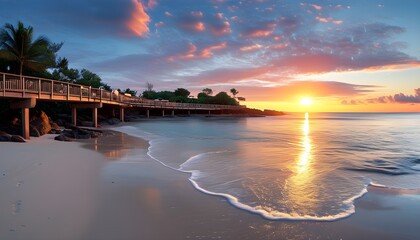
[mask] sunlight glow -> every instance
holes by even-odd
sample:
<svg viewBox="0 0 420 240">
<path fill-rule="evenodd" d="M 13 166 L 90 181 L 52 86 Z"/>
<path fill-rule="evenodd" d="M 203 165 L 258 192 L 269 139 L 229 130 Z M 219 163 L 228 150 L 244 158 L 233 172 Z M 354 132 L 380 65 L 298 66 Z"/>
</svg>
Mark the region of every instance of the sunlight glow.
<svg viewBox="0 0 420 240">
<path fill-rule="evenodd" d="M 308 97 L 305 97 L 301 99 L 300 102 L 301 105 L 306 106 L 312 105 L 313 101 L 312 99 Z"/>
</svg>

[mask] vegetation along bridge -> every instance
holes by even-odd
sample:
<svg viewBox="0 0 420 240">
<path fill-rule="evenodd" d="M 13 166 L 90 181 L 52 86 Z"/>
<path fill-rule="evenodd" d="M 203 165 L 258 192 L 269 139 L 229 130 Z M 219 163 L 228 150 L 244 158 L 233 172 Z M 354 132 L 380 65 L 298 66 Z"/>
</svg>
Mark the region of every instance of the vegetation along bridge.
<svg viewBox="0 0 420 240">
<path fill-rule="evenodd" d="M 46 101 L 67 102 L 71 103 L 72 113 L 72 123 L 76 126 L 77 114 L 76 108 L 92 108 L 93 127 L 97 127 L 97 109 L 106 104 L 112 105 L 120 109 L 120 120 L 124 121 L 124 108 L 145 108 L 147 117 L 149 117 L 149 109 L 161 109 L 163 117 L 165 114 L 165 110 L 171 110 L 173 116 L 175 110 L 202 110 L 206 111 L 219 110 L 238 110 L 246 107 L 244 106 L 222 105 L 187 103 L 181 103 L 146 99 L 139 97 L 126 95 L 97 88 L 48 79 L 16 75 L 5 73 L 0 73 L 0 98 L 16 99 L 10 104 L 11 108 L 18 108 L 22 109 L 22 128 L 23 137 L 29 139 L 29 108 L 35 107 L 37 101 Z"/>
</svg>

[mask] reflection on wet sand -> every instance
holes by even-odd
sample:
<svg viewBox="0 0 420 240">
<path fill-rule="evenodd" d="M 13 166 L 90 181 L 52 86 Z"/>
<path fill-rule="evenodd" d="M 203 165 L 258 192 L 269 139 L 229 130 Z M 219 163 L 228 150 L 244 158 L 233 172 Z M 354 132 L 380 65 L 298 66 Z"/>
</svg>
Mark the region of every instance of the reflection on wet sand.
<svg viewBox="0 0 420 240">
<path fill-rule="evenodd" d="M 103 155 L 112 160 L 116 160 L 121 158 L 125 156 L 129 149 L 137 148 L 135 149 L 144 148 L 148 148 L 148 142 L 142 139 L 131 136 L 123 133 L 118 132 L 114 132 L 109 135 L 89 140 L 83 147 L 102 153 Z"/>
</svg>

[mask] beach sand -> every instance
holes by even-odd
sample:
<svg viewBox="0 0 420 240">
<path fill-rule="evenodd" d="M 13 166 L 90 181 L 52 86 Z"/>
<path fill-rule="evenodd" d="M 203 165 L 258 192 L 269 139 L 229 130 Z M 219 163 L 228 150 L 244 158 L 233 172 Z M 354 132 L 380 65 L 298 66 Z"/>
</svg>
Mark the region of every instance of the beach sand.
<svg viewBox="0 0 420 240">
<path fill-rule="evenodd" d="M 376 187 L 369 187 L 368 193 L 356 201 L 356 213 L 345 219 L 332 222 L 292 221 L 269 221 L 257 215 L 238 209 L 231 205 L 222 197 L 211 196 L 196 190 L 188 180 L 189 174 L 181 173 L 165 167 L 147 156 L 147 141 L 123 134 L 116 135 L 80 142 L 59 142 L 53 140 L 54 135 L 47 135 L 40 138 L 33 138 L 26 143 L 0 143 L 0 239 L 194 239 L 417 239 L 420 234 L 420 193 L 416 191 L 389 190 Z"/>
</svg>

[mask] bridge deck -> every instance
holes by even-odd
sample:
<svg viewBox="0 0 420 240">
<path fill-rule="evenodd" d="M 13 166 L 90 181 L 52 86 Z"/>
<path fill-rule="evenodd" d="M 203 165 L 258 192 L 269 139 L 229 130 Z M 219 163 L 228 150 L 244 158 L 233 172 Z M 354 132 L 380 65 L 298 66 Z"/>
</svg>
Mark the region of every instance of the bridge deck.
<svg viewBox="0 0 420 240">
<path fill-rule="evenodd" d="M 165 109 L 194 110 L 217 110 L 232 109 L 232 110 L 244 108 L 246 106 L 240 106 L 207 104 L 185 103 L 179 103 L 146 99 L 134 96 L 128 96 L 101 89 L 61 81 L 25 76 L 21 77 L 18 75 L 4 73 L 0 73 L 0 97 L 15 98 L 34 98 L 47 101 L 62 101 L 78 103 L 90 103 L 99 102 L 107 104 L 130 107 L 154 108 Z"/>
</svg>

